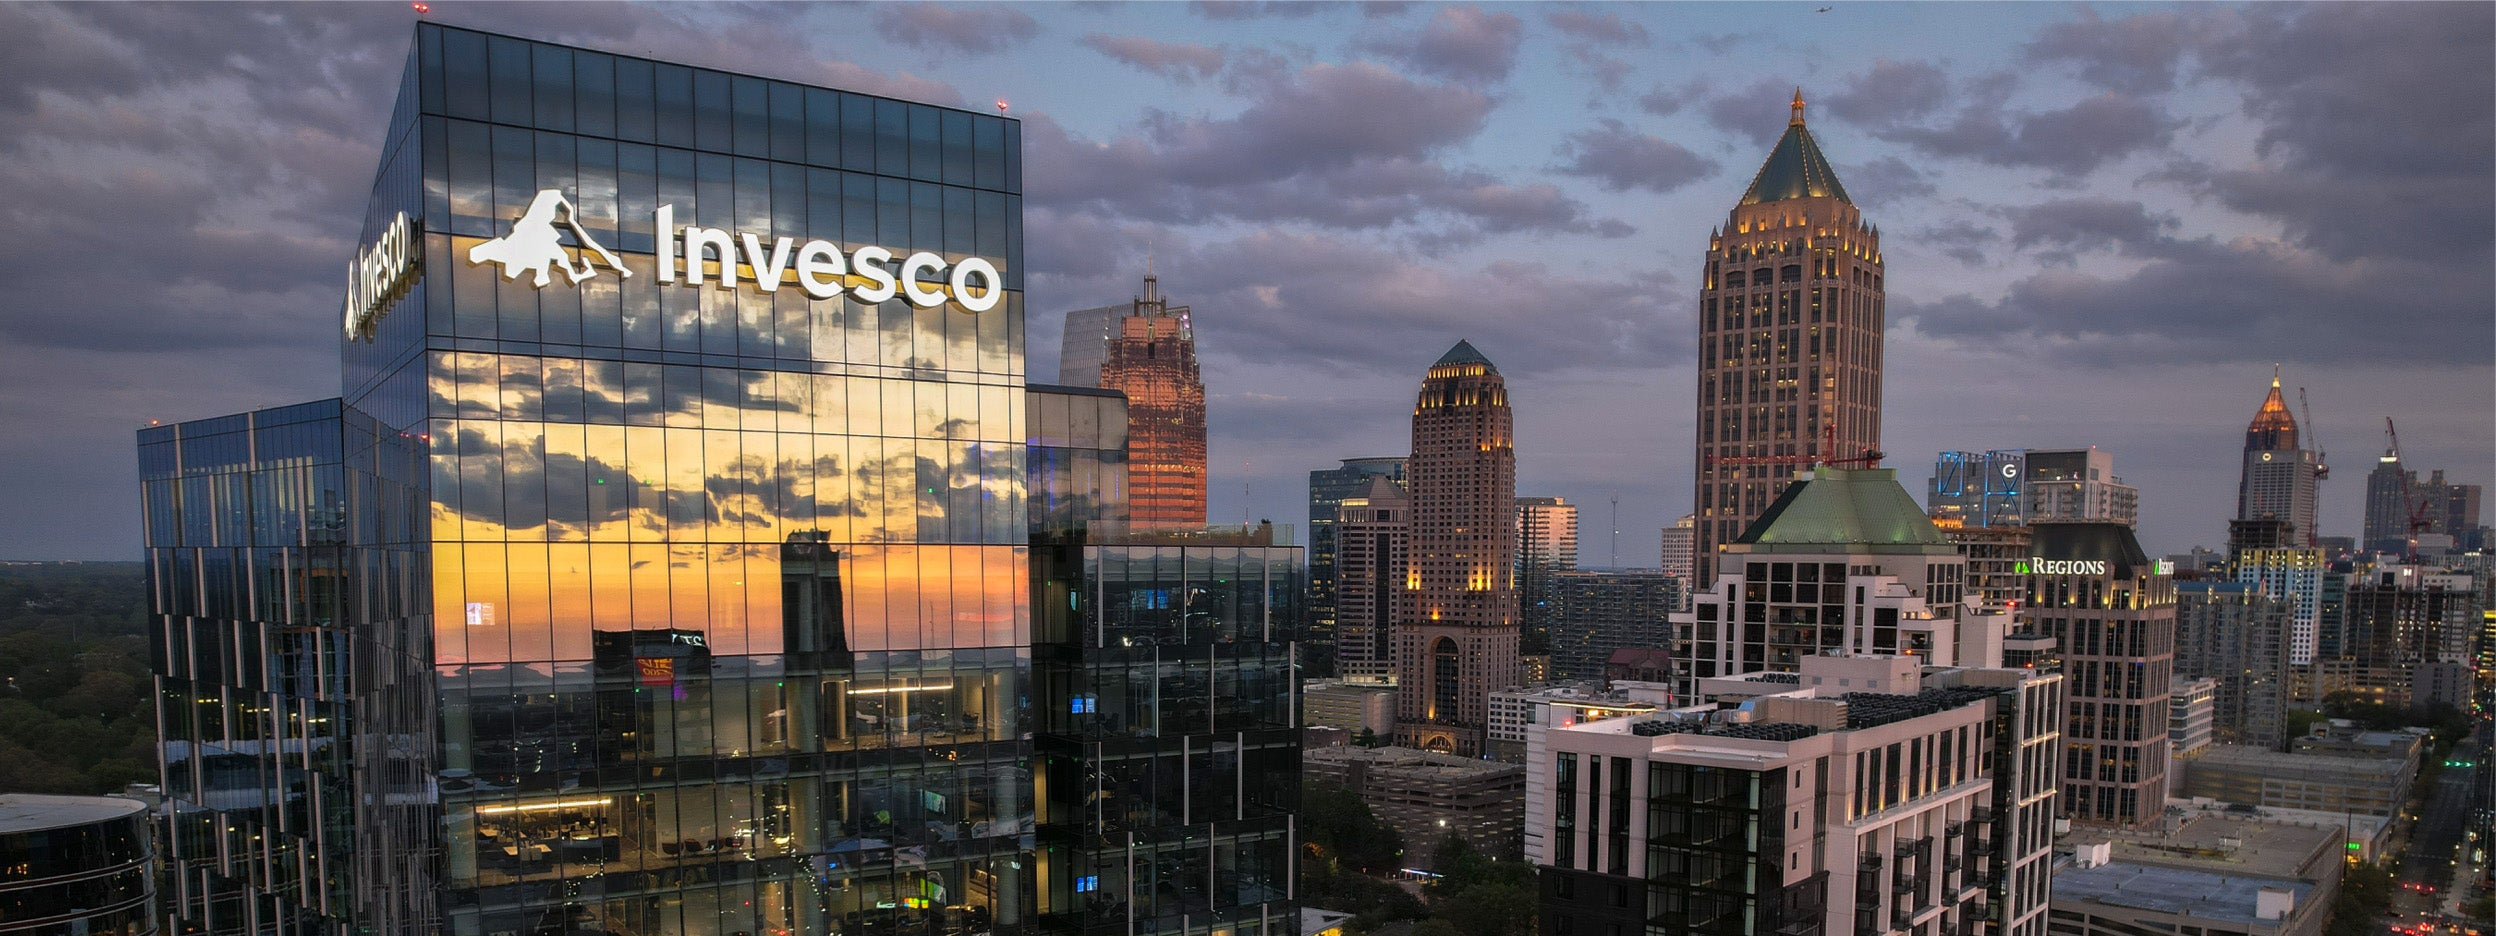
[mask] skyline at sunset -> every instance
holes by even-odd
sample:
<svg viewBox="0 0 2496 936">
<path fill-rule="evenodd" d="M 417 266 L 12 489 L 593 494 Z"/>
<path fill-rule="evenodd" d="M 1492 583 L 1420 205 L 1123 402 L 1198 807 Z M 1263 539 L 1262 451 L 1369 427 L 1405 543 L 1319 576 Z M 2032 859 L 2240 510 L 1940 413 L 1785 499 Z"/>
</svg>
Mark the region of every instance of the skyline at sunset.
<svg viewBox="0 0 2496 936">
<path fill-rule="evenodd" d="M 1586 565 L 1653 565 L 1659 529 L 1690 509 L 1699 275 L 1709 243 L 1777 139 L 1799 86 L 1815 136 L 1885 251 L 1888 332 L 1880 443 L 1903 485 L 1920 496 L 1937 451 L 2099 446 L 2140 494 L 2140 541 L 2155 554 L 2223 544 L 2244 427 L 2262 402 L 2275 362 L 2299 423 L 2336 470 L 2320 489 L 2320 534 L 2355 537 L 2386 415 L 2399 421 L 2407 466 L 2469 484 L 2496 484 L 2496 145 L 2496 13 L 2477 5 L 1742 5 L 1134 4 L 772 7 L 435 4 L 426 17 L 448 24 L 899 97 L 1004 111 L 1023 125 L 1026 375 L 1051 383 L 1064 312 L 1129 301 L 1151 263 L 1171 304 L 1190 306 L 1207 404 L 1211 521 L 1302 520 L 1307 472 L 1408 447 L 1412 376 L 1460 339 L 1497 361 L 1515 407 L 1517 494 L 1562 496 L 1582 506 Z M 141 426 L 339 394 L 335 316 L 416 12 L 402 4 L 256 6 L 7 5 L 0 18 L 21 51 L 0 67 L 0 184 L 13 194 L 0 271 L 23 299 L 0 319 L 0 360 L 15 390 L 0 402 L 0 478 L 21 494 L 0 510 L 0 559 L 132 559 L 140 542 L 131 433 Z"/>
</svg>

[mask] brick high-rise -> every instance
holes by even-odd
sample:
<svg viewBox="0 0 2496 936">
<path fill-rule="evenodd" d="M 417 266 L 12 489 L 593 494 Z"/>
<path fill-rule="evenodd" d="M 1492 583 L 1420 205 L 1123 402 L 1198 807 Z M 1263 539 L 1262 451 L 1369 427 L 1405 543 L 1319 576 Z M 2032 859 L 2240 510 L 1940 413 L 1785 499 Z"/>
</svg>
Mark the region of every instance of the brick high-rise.
<svg viewBox="0 0 2496 936">
<path fill-rule="evenodd" d="M 1513 683 L 1517 675 L 1519 629 L 1514 574 L 1517 545 L 1512 417 L 1503 381 L 1494 364 L 1462 340 L 1429 368 L 1417 401 L 1407 473 L 1410 497 L 1408 562 L 1393 621 L 1400 742 L 1410 746 L 1474 756 L 1483 749 L 1489 693 Z"/>
<path fill-rule="evenodd" d="M 1207 460 L 1205 395 L 1198 368 L 1188 306 L 1171 307 L 1158 292 L 1157 278 L 1147 273 L 1143 295 L 1134 300 L 1129 314 L 1117 320 L 1109 336 L 1100 367 L 1100 387 L 1124 392 L 1129 400 L 1129 490 L 1131 523 L 1140 528 L 1200 526 L 1206 522 Z"/>
<path fill-rule="evenodd" d="M 1793 478 L 1796 464 L 1732 464 L 1727 460 L 1785 456 L 1855 457 L 1879 446 L 1884 320 L 1882 259 L 1877 229 L 1867 226 L 1805 126 L 1803 101 L 1798 90 L 1789 127 L 1722 228 L 1712 233 L 1702 281 L 1695 453 L 1696 573 L 1702 588 L 1716 577 L 1715 549 L 1737 538 Z"/>
</svg>

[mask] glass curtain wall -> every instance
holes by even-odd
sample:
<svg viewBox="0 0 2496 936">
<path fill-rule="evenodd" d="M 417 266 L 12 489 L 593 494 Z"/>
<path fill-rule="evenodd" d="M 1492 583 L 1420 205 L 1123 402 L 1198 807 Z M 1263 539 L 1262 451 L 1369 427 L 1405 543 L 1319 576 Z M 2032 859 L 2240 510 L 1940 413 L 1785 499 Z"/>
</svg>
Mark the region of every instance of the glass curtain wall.
<svg viewBox="0 0 2496 936">
<path fill-rule="evenodd" d="M 1029 912 L 1028 621 L 1023 489 L 1019 127 L 1003 118 L 423 24 L 366 223 L 368 240 L 400 212 L 423 219 L 423 276 L 363 340 L 342 343 L 349 400 L 427 444 L 427 638 L 439 706 L 439 755 L 426 771 L 438 796 L 443 931 L 456 934 L 962 933 L 1014 925 Z M 744 269 L 736 288 L 659 282 L 657 209 L 679 223 L 742 233 L 987 260 L 1004 274 L 1005 302 L 984 313 L 762 289 Z M 552 189 L 571 205 L 567 251 L 603 244 L 621 267 L 543 286 L 472 260 Z"/>
</svg>

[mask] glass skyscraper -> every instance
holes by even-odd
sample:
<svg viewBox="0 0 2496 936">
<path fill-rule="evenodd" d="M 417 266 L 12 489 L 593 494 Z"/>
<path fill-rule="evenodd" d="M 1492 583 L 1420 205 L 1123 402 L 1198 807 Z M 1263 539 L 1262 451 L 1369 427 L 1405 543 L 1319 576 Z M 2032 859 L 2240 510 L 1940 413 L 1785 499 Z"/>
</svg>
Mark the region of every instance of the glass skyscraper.
<svg viewBox="0 0 2496 936">
<path fill-rule="evenodd" d="M 140 433 L 174 879 L 165 899 L 179 931 L 224 933 L 953 934 L 1015 929 L 1042 915 L 1049 856 L 1035 848 L 1022 335 L 1019 126 L 1003 118 L 425 24 L 420 25 L 391 119 L 343 312 L 343 399 L 146 430 Z"/>
</svg>

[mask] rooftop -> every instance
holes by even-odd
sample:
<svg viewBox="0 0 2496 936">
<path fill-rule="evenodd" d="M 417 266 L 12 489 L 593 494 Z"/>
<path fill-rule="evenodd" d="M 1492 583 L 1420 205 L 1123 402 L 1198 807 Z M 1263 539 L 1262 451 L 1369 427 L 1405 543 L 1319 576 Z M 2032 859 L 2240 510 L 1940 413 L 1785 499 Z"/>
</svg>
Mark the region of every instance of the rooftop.
<svg viewBox="0 0 2496 936">
<path fill-rule="evenodd" d="M 2173 831 L 2134 832 L 2083 826 L 2077 827 L 2062 841 L 2073 844 L 2111 843 L 2114 860 L 2222 874 L 2293 878 L 2320 852 L 2328 851 L 2341 840 L 2342 829 L 2336 825 L 2326 828 L 2207 811 L 2190 817 Z"/>
<path fill-rule="evenodd" d="M 1734 543 L 1755 547 L 1754 551 L 1792 551 L 1797 546 L 1854 548 L 1905 546 L 1938 553 L 1954 552 L 1949 542 L 1897 480 L 1894 468 L 1846 469 L 1824 466 L 1811 469 L 1784 491 Z"/>
<path fill-rule="evenodd" d="M 1476 364 L 1486 367 L 1492 373 L 1497 374 L 1496 367 L 1466 340 L 1461 340 L 1432 365 L 1433 368 L 1453 365 Z"/>
<path fill-rule="evenodd" d="M 1809 197 L 1831 197 L 1852 204 L 1832 167 L 1805 126 L 1803 115 L 1805 106 L 1798 88 L 1792 103 L 1793 113 L 1788 129 L 1764 162 L 1741 201 L 1745 205 Z"/>
<path fill-rule="evenodd" d="M 2294 893 L 2301 908 L 2316 888 L 2303 882 L 2157 867 L 2118 861 L 2086 869 L 2070 863 L 2058 863 L 2051 879 L 2053 902 L 2082 901 L 2186 916 L 2205 921 L 2243 924 L 2261 922 L 2255 915 L 2257 897 L 2265 887 L 2286 889 Z"/>
<path fill-rule="evenodd" d="M 0 834 L 23 833 L 99 823 L 145 811 L 149 806 L 137 800 L 112 797 L 64 796 L 0 793 Z"/>
<path fill-rule="evenodd" d="M 1375 772 L 1381 770 L 1411 774 L 1437 773 L 1452 776 L 1490 775 L 1506 772 L 1523 772 L 1524 766 L 1409 748 L 1393 747 L 1366 748 L 1346 746 L 1342 747 L 1308 749 L 1303 756 L 1304 764 L 1315 765 L 1326 763 L 1363 763 Z"/>
</svg>

